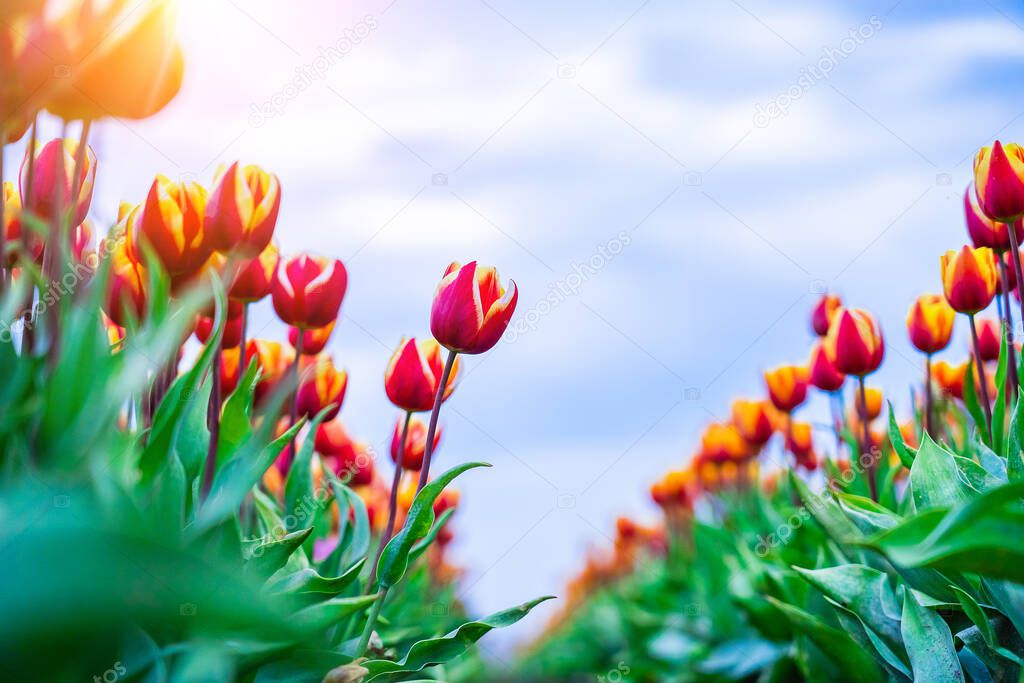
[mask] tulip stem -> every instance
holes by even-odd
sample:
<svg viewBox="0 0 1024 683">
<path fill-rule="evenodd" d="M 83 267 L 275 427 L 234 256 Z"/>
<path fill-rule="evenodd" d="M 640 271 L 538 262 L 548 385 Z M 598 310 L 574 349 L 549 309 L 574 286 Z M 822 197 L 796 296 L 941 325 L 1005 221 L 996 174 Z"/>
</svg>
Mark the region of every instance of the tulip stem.
<svg viewBox="0 0 1024 683">
<path fill-rule="evenodd" d="M 1011 248 L 1012 261 L 1016 278 L 1016 283 L 1019 292 L 1024 292 L 1024 281 L 1024 273 L 1022 273 L 1022 266 L 1017 239 L 1013 223 L 1011 222 L 1006 224 Z M 1022 296 L 1020 302 L 1021 320 L 1024 321 L 1024 296 Z M 1009 300 L 1007 297 L 1007 305 Z"/>
<path fill-rule="evenodd" d="M 862 430 L 862 452 L 868 458 L 865 467 L 872 500 L 877 501 L 878 497 L 876 474 L 876 462 L 874 453 L 872 452 L 870 432 L 868 422 L 868 412 L 866 391 L 864 378 L 862 374 L 858 379 L 860 404 L 858 408 Z"/>
<path fill-rule="evenodd" d="M 210 372 L 212 376 L 212 385 L 208 408 L 208 424 L 210 432 L 210 437 L 201 490 L 201 500 L 205 500 L 208 496 L 212 487 L 213 480 L 216 464 L 220 427 L 221 393 L 221 355 L 219 349 L 214 355 Z"/>
<path fill-rule="evenodd" d="M 933 440 L 935 437 L 933 427 L 933 403 L 931 385 L 931 378 L 932 372 L 931 367 L 931 353 L 926 354 L 924 386 L 924 419 L 925 431 Z"/>
<path fill-rule="evenodd" d="M 409 428 L 413 412 L 407 410 L 405 418 L 395 465 L 395 469 L 390 493 L 388 521 L 380 540 L 379 547 L 376 554 L 375 569 L 379 564 L 381 556 L 386 545 L 391 538 L 394 529 L 397 510 L 397 496 L 403 470 L 403 462 Z"/>
<path fill-rule="evenodd" d="M 441 404 L 444 398 L 449 380 L 457 355 L 456 351 L 450 349 L 438 387 L 427 431 L 424 458 L 420 473 L 417 489 L 417 493 L 424 487 L 429 479 L 429 472 L 434 445 L 434 440 Z"/>
<path fill-rule="evenodd" d="M 974 348 L 975 362 L 974 361 L 975 374 L 980 386 L 980 392 L 986 420 L 989 437 L 991 440 L 992 428 L 992 419 L 990 399 L 988 393 L 987 380 L 984 368 L 984 362 L 980 352 L 980 346 L 975 321 L 975 315 L 970 313 L 969 317 L 973 348 Z"/>
<path fill-rule="evenodd" d="M 378 594 L 376 599 L 372 605 L 368 618 L 355 650 L 356 658 L 362 657 L 367 647 L 375 625 L 387 594 L 387 588 L 382 588 Z"/>
<path fill-rule="evenodd" d="M 247 369 L 247 365 L 245 361 L 246 342 L 248 319 L 249 302 L 245 302 L 242 308 L 242 320 L 239 347 L 238 345 L 239 353 L 238 367 L 239 379 Z"/>
<path fill-rule="evenodd" d="M 289 428 L 293 427 L 296 423 L 298 418 L 297 409 L 297 402 L 299 387 L 299 364 L 303 349 L 304 333 L 303 329 L 299 327 L 295 348 L 295 355 L 291 369 L 291 373 L 294 386 L 294 394 L 291 402 Z M 290 443 L 287 467 L 282 474 L 286 474 L 287 470 L 290 466 L 296 455 L 296 439 L 294 434 Z"/>
<path fill-rule="evenodd" d="M 1008 279 L 1008 270 L 1004 259 L 1000 257 L 996 259 L 999 264 L 1002 288 L 1004 318 L 1003 322 L 1004 332 L 1006 337 L 1007 347 L 1008 376 L 1010 380 L 1010 395 L 1016 397 L 1019 380 L 1017 366 L 1013 330 L 1013 319 L 1010 304 L 1010 289 Z"/>
<path fill-rule="evenodd" d="M 830 405 L 832 416 L 833 429 L 836 441 L 836 448 L 835 459 L 840 458 L 842 447 L 842 416 L 841 397 L 842 387 L 834 392 L 830 392 Z"/>
</svg>

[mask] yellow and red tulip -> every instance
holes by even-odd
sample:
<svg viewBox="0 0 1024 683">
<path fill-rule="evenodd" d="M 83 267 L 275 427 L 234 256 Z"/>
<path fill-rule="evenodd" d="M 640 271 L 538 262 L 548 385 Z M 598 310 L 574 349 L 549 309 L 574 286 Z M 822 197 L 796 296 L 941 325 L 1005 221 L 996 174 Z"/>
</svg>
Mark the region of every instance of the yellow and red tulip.
<svg viewBox="0 0 1024 683">
<path fill-rule="evenodd" d="M 841 300 L 839 296 L 832 294 L 824 294 L 818 301 L 812 311 L 811 318 L 812 328 L 817 336 L 824 337 L 827 333 L 832 320 L 837 312 L 842 306 Z"/>
<path fill-rule="evenodd" d="M 963 400 L 964 382 L 968 365 L 967 361 L 957 365 L 953 365 L 945 361 L 938 361 L 932 365 L 932 377 L 944 395 Z"/>
<path fill-rule="evenodd" d="M 809 377 L 810 384 L 822 391 L 831 393 L 841 389 L 845 381 L 845 375 L 837 370 L 828 358 L 824 348 L 824 340 L 819 340 L 813 345 L 808 365 Z"/>
<path fill-rule="evenodd" d="M 975 248 L 982 247 L 988 247 L 996 251 L 1005 251 L 1011 247 L 1007 223 L 994 220 L 985 214 L 979 205 L 974 187 L 970 185 L 966 190 L 964 196 L 964 205 L 965 219 L 968 233 Z M 1018 245 L 1024 238 L 1024 224 L 1018 220 L 1014 222 L 1015 235 Z"/>
<path fill-rule="evenodd" d="M 1016 143 L 1003 144 L 996 139 L 992 147 L 982 147 L 975 156 L 974 165 L 975 186 L 979 205 L 985 214 L 995 220 L 1005 223 L 1012 222 L 1024 215 L 1024 150 Z"/>
<path fill-rule="evenodd" d="M 515 282 L 510 280 L 508 290 L 501 286 L 497 270 L 492 267 L 479 267 L 475 261 L 462 266 L 454 261 L 447 269 L 434 294 L 430 321 L 431 331 L 436 340 L 447 349 L 463 354 L 478 354 L 487 351 L 496 344 L 505 330 L 516 307 L 518 292 Z"/>
<path fill-rule="evenodd" d="M 809 378 L 809 373 L 807 367 L 791 365 L 784 365 L 765 372 L 764 377 L 770 399 L 775 408 L 785 413 L 790 413 L 805 401 L 807 393 Z"/>
<path fill-rule="evenodd" d="M 404 417 L 400 417 L 396 424 L 391 443 L 390 453 L 393 462 L 397 463 L 401 459 L 402 468 L 407 471 L 420 471 L 426 447 L 427 428 L 423 421 L 415 417 L 410 419 L 404 450 L 401 446 L 401 441 Z M 435 453 L 441 437 L 442 428 L 438 425 L 433 440 L 433 448 Z"/>
<path fill-rule="evenodd" d="M 270 294 L 272 283 L 279 261 L 279 251 L 271 242 L 259 255 L 244 262 L 235 277 L 229 292 L 230 298 L 246 303 L 258 301 Z"/>
<path fill-rule="evenodd" d="M 255 357 L 261 371 L 259 379 L 255 387 L 255 402 L 261 402 L 274 388 L 284 376 L 294 357 L 292 350 L 277 342 L 260 339 L 250 339 L 246 345 L 245 362 L 247 366 Z"/>
<path fill-rule="evenodd" d="M 229 307 L 228 316 L 226 320 L 221 342 L 221 349 L 236 347 L 241 343 L 243 324 L 242 314 L 232 315 Z M 196 321 L 194 331 L 197 338 L 201 343 L 206 344 L 212 334 L 214 321 L 210 316 L 198 315 Z"/>
<path fill-rule="evenodd" d="M 352 486 L 364 486 L 372 483 L 374 474 L 373 459 L 366 446 L 352 439 L 339 420 L 333 420 L 320 424 L 314 438 L 314 448 L 323 457 L 326 464 L 341 478 Z"/>
<path fill-rule="evenodd" d="M 972 315 L 987 307 L 993 299 L 996 293 L 998 279 L 998 269 L 993 251 L 985 247 L 975 249 L 965 245 L 960 251 L 949 251 L 942 255 L 940 261 L 945 297 L 950 306 L 958 312 Z"/>
<path fill-rule="evenodd" d="M 122 243 L 110 253 L 110 271 L 105 302 L 105 311 L 112 321 L 122 327 L 127 327 L 130 320 L 138 321 L 145 315 L 147 307 L 146 285 L 147 279 L 146 272 L 140 264 L 130 258 L 127 248 Z"/>
<path fill-rule="evenodd" d="M 335 321 L 347 288 L 347 272 L 341 261 L 302 254 L 280 263 L 272 282 L 271 290 L 273 306 L 280 319 L 287 324 L 301 329 L 322 328 Z"/>
<path fill-rule="evenodd" d="M 998 320 L 987 318 L 976 320 L 978 339 L 978 351 L 982 361 L 994 361 L 998 359 L 1000 350 L 1003 329 Z"/>
<path fill-rule="evenodd" d="M 884 339 L 876 320 L 867 312 L 861 309 L 842 308 L 834 320 L 824 343 L 825 352 L 829 361 L 840 373 L 862 377 L 878 369 L 884 357 Z"/>
<path fill-rule="evenodd" d="M 715 462 L 723 462 L 733 460 L 740 460 L 755 455 L 751 445 L 744 440 L 740 432 L 734 425 L 726 423 L 712 423 L 707 426 L 701 436 L 701 455 L 708 460 Z"/>
<path fill-rule="evenodd" d="M 36 154 L 32 167 L 31 197 L 25 201 L 29 179 L 29 159 L 27 154 L 22 164 L 19 177 L 23 208 L 43 220 L 53 221 L 64 207 L 70 206 L 70 225 L 78 225 L 84 221 L 91 205 L 97 164 L 93 150 L 87 146 L 83 159 L 83 164 L 75 183 L 75 166 L 79 143 L 71 139 L 54 139 L 42 147 Z"/>
<path fill-rule="evenodd" d="M 144 246 L 150 247 L 173 280 L 189 278 L 202 268 L 212 254 L 212 249 L 207 241 L 204 229 L 204 214 L 207 196 L 206 190 L 197 183 L 179 183 L 159 174 L 151 185 L 146 199 L 134 220 L 133 231 L 135 255 L 141 254 Z"/>
<path fill-rule="evenodd" d="M 268 173 L 253 164 L 241 168 L 238 162 L 234 162 L 215 179 L 215 183 L 207 204 L 206 223 L 211 245 L 221 252 L 233 252 L 242 256 L 255 257 L 265 250 L 271 241 L 279 213 L 281 196 L 280 185 L 276 175 Z"/>
<path fill-rule="evenodd" d="M 30 231 L 24 230 L 20 216 L 22 209 L 20 195 L 11 182 L 3 182 L 4 203 L 3 223 L 5 251 L 11 252 L 6 261 L 6 267 L 10 268 L 15 266 L 21 258 L 36 262 L 42 257 L 44 241 Z"/>
<path fill-rule="evenodd" d="M 393 354 L 385 372 L 385 390 L 390 401 L 396 406 L 409 412 L 431 411 L 443 373 L 444 364 L 440 345 L 433 339 L 426 339 L 418 342 L 415 338 L 401 340 L 398 348 Z M 460 362 L 456 359 L 441 400 L 446 400 L 454 390 Z"/>
<path fill-rule="evenodd" d="M 769 401 L 753 401 L 742 399 L 738 399 L 733 402 L 731 417 L 732 423 L 739 432 L 743 440 L 755 447 L 761 447 L 770 439 L 774 432 L 772 416 L 773 407 Z"/>
<path fill-rule="evenodd" d="M 314 356 L 322 352 L 326 346 L 330 338 L 336 323 L 333 321 L 325 327 L 319 328 L 312 328 L 304 330 L 294 327 L 290 327 L 288 335 L 289 341 L 293 348 L 299 349 L 299 334 L 302 334 L 301 351 L 303 356 Z"/>
<path fill-rule="evenodd" d="M 303 379 L 300 383 L 295 398 L 298 415 L 311 418 L 329 405 L 335 404 L 324 419 L 331 420 L 336 416 L 343 402 L 347 387 L 348 376 L 346 370 L 338 370 L 329 356 L 323 354 L 309 360 L 303 371 Z"/>
<path fill-rule="evenodd" d="M 946 348 L 950 342 L 955 315 L 954 309 L 950 306 L 942 295 L 930 294 L 920 295 L 911 308 L 907 317 L 907 325 L 910 341 L 918 350 L 926 354 L 933 354 Z"/>
</svg>

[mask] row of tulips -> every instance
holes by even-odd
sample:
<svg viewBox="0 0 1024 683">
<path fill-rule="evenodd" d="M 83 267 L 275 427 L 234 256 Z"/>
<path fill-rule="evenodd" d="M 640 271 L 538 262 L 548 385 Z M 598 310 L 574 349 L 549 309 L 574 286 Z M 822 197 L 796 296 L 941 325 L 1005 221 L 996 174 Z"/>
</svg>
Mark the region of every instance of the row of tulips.
<svg viewBox="0 0 1024 683">
<path fill-rule="evenodd" d="M 1018 399 L 1020 347 L 1013 340 L 1013 321 L 1020 310 L 1021 241 L 1024 231 L 1024 149 L 997 141 L 977 153 L 974 184 L 964 193 L 964 217 L 970 244 L 941 255 L 938 272 L 942 293 L 922 295 L 911 304 L 905 323 L 909 341 L 924 357 L 922 383 L 914 389 L 911 417 L 900 424 L 890 408 L 888 427 L 882 426 L 883 392 L 865 382 L 885 358 L 885 340 L 878 320 L 866 310 L 847 307 L 837 294 L 824 294 L 811 309 L 812 345 L 807 363 L 781 366 L 764 372 L 765 398 L 734 400 L 729 421 L 707 425 L 687 465 L 670 471 L 650 487 L 651 498 L 663 513 L 660 524 L 649 528 L 620 518 L 612 550 L 591 553 L 582 572 L 568 584 L 566 604 L 524 658 L 524 674 L 580 671 L 638 681 L 810 680 L 979 681 L 1018 679 L 1024 663 L 1024 570 L 1012 540 L 1023 530 L 1018 512 L 1024 501 L 1024 401 Z M 957 314 L 966 319 L 971 345 L 963 362 L 934 359 L 949 347 Z M 831 420 L 820 428 L 797 417 L 813 390 L 823 393 L 831 407 Z M 996 301 L 996 316 L 980 317 Z"/>
<path fill-rule="evenodd" d="M 485 353 L 497 344 L 516 309 L 517 287 L 503 286 L 494 267 L 453 263 L 442 273 L 429 310 L 430 337 L 402 339 L 387 365 L 383 389 L 398 412 L 390 445 L 393 475 L 388 483 L 370 445 L 351 436 L 340 418 L 349 378 L 328 351 L 347 291 L 348 273 L 340 260 L 312 254 L 281 255 L 277 241 L 283 187 L 275 173 L 236 162 L 217 170 L 209 186 L 157 176 L 139 201 L 120 204 L 115 225 L 96 236 L 91 216 L 99 162 L 89 142 L 93 122 L 106 117 L 149 117 L 171 100 L 180 84 L 184 58 L 173 35 L 171 2 L 20 2 L 0 7 L 0 58 L 6 81 L 0 88 L 0 148 L 28 134 L 24 158 L 14 175 L 1 167 L 0 310 L 9 318 L 0 339 L 0 373 L 11 380 L 0 394 L 0 517 L 13 521 L 0 532 L 0 547 L 19 548 L 0 563 L 0 581 L 21 588 L 0 598 L 9 668 L 14 679 L 81 680 L 111 669 L 127 680 L 391 681 L 426 675 L 471 681 L 480 663 L 468 650 L 484 633 L 522 619 L 539 600 L 470 622 L 455 595 L 457 573 L 445 556 L 459 496 L 451 480 L 484 463 L 465 463 L 438 475 L 432 463 L 441 438 L 440 407 L 456 391 L 461 356 Z M 251 308 L 269 302 L 281 325 L 281 341 L 249 335 Z M 40 145 L 39 120 L 56 116 L 64 134 Z M 68 652 L 58 660 L 49 653 L 58 641 Z M 67 135 L 73 120 L 81 121 L 77 140 Z"/>
</svg>

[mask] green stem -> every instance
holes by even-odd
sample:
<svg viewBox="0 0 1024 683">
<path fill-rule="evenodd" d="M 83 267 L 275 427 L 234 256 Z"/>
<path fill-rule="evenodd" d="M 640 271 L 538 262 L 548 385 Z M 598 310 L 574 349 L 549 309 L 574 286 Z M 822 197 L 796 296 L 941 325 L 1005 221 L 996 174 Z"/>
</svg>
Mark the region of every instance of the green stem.
<svg viewBox="0 0 1024 683">
<path fill-rule="evenodd" d="M 403 469 L 403 461 L 409 428 L 413 412 L 407 411 L 403 426 L 390 495 L 388 520 L 380 541 L 373 567 L 374 571 L 379 564 L 382 553 L 394 530 L 397 507 L 397 497 Z"/>
<path fill-rule="evenodd" d="M 1008 374 L 1010 391 L 1010 395 L 1016 397 L 1019 380 L 1016 358 L 1016 350 L 1014 342 L 1013 325 L 1013 318 L 1010 306 L 1010 289 L 1008 285 L 1008 270 L 1002 255 L 997 255 L 1002 287 L 1003 307 L 1003 330 L 1006 337 L 1007 345 Z"/>
<path fill-rule="evenodd" d="M 976 376 L 980 386 L 980 392 L 986 420 L 990 441 L 992 433 L 992 413 L 983 361 L 980 351 L 980 346 L 977 333 L 974 314 L 970 314 L 969 317 L 971 334 L 975 357 L 974 367 Z"/>
<path fill-rule="evenodd" d="M 375 625 L 380 613 L 387 594 L 387 588 L 381 588 L 376 599 L 372 605 L 367 621 L 355 651 L 357 658 L 362 657 L 367 647 Z"/>
<path fill-rule="evenodd" d="M 424 460 L 421 469 L 417 489 L 417 493 L 424 487 L 429 479 L 429 472 L 434 445 L 434 439 L 441 405 L 457 354 L 455 350 L 450 350 L 437 390 L 426 437 Z"/>
<path fill-rule="evenodd" d="M 876 474 L 876 464 L 875 456 L 872 450 L 870 431 L 868 423 L 868 412 L 864 375 L 858 376 L 859 386 L 860 404 L 859 408 L 863 442 L 862 447 L 862 452 L 868 459 L 865 468 L 868 480 L 870 492 L 872 500 L 877 501 L 878 497 Z"/>
</svg>

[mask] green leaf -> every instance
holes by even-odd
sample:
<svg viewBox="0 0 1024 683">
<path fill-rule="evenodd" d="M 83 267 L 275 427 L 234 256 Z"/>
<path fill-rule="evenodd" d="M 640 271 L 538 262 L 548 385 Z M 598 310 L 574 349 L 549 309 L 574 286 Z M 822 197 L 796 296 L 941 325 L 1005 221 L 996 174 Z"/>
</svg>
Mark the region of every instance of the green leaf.
<svg viewBox="0 0 1024 683">
<path fill-rule="evenodd" d="M 239 449 L 252 434 L 251 417 L 255 387 L 260 375 L 260 367 L 255 356 L 248 365 L 245 373 L 239 380 L 235 388 L 225 401 L 222 411 L 218 444 L 217 458 L 221 462 L 225 462 Z"/>
<path fill-rule="evenodd" d="M 296 528 L 301 524 L 312 523 L 315 510 L 318 504 L 317 496 L 314 486 L 311 464 L 314 446 L 314 435 L 318 427 L 329 412 L 333 409 L 333 405 L 325 408 L 316 415 L 310 424 L 310 427 L 289 468 L 285 489 L 285 520 L 290 523 L 289 530 Z"/>
<path fill-rule="evenodd" d="M 443 512 L 433 525 L 429 533 L 414 545 L 410 551 L 409 556 L 409 564 L 412 565 L 429 547 L 434 541 L 440 531 L 452 516 L 455 512 L 455 508 L 449 508 Z"/>
<path fill-rule="evenodd" d="M 365 683 L 401 680 L 405 674 L 418 672 L 430 665 L 443 663 L 454 659 L 465 652 L 474 643 L 493 629 L 506 627 L 516 623 L 528 614 L 537 605 L 554 598 L 546 596 L 507 610 L 493 614 L 483 619 L 465 623 L 442 637 L 417 641 L 403 658 L 397 661 L 381 660 L 372 660 L 361 663 L 368 671 Z"/>
<path fill-rule="evenodd" d="M 964 676 L 955 649 L 951 632 L 941 617 L 918 603 L 911 591 L 904 591 L 904 600 L 902 616 L 902 635 L 912 666 L 915 681 L 964 681 Z"/>
<path fill-rule="evenodd" d="M 357 562 L 346 572 L 336 577 L 324 577 L 315 570 L 308 567 L 271 581 L 267 587 L 268 592 L 277 593 L 304 594 L 323 594 L 336 595 L 340 593 L 357 578 L 365 561 L 365 557 Z"/>
<path fill-rule="evenodd" d="M 963 384 L 964 390 L 964 403 L 975 424 L 982 439 L 986 444 L 991 445 L 992 441 L 985 418 L 985 414 L 980 403 L 974 381 L 975 375 L 973 357 L 968 363 Z"/>
<path fill-rule="evenodd" d="M 490 467 L 487 463 L 474 462 L 457 466 L 426 485 L 416 496 L 409 510 L 404 526 L 388 543 L 382 553 L 376 572 L 378 583 L 385 589 L 398 583 L 406 572 L 409 562 L 409 554 L 414 544 L 428 534 L 435 520 L 433 505 L 436 499 L 447 485 L 463 472 L 480 467 Z"/>
<path fill-rule="evenodd" d="M 906 444 L 901 431 L 895 417 L 891 402 L 888 402 L 889 408 L 889 421 L 888 432 L 890 441 L 901 462 L 906 468 L 910 469 L 917 451 Z"/>
<path fill-rule="evenodd" d="M 292 616 L 292 624 L 298 629 L 310 632 L 322 631 L 333 625 L 371 605 L 377 598 L 376 594 L 339 598 L 335 598 L 301 609 Z"/>
<path fill-rule="evenodd" d="M 910 477 L 910 484 L 916 509 L 921 510 L 938 506 L 948 506 L 969 501 L 976 492 L 970 486 L 958 467 L 953 454 L 937 444 L 925 432 L 922 436 L 922 442 L 911 468 Z"/>
<path fill-rule="evenodd" d="M 1000 347 L 995 378 L 996 386 L 996 393 L 992 410 L 992 450 L 1001 455 L 1005 454 L 1004 445 L 1004 422 L 1006 406 L 1006 401 L 1007 351 L 1007 337 L 1005 330 L 1000 336 Z"/>
<path fill-rule="evenodd" d="M 1022 446 L 1024 446 L 1024 387 L 1019 387 L 1014 409 L 1012 413 L 1009 428 L 1006 453 L 1007 463 L 1007 473 L 1010 481 L 1018 481 L 1024 479 L 1024 458 L 1022 458 Z"/>
<path fill-rule="evenodd" d="M 246 564 L 246 574 L 253 576 L 268 577 L 284 566 L 292 553 L 299 549 L 312 532 L 312 527 L 290 532 L 280 538 L 260 544 L 251 549 L 250 556 Z"/>
</svg>

